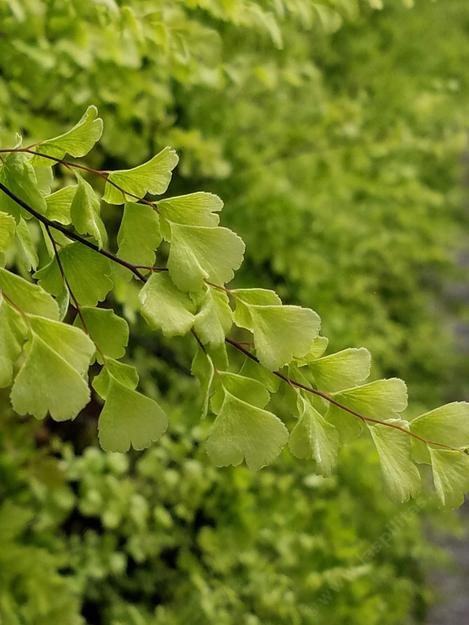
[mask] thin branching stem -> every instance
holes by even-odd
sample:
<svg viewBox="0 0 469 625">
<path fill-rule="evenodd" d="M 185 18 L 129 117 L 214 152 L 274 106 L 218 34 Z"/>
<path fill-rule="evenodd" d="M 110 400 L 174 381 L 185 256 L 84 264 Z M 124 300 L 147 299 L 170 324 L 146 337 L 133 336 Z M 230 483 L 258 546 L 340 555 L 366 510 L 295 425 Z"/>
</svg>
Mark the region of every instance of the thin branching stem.
<svg viewBox="0 0 469 625">
<path fill-rule="evenodd" d="M 130 192 L 125 190 L 113 181 L 109 179 L 110 172 L 107 170 L 100 170 L 87 166 L 50 155 L 31 149 L 32 146 L 21 148 L 1 148 L 0 153 L 25 153 L 50 160 L 67 168 L 68 169 L 78 169 L 102 178 L 109 184 L 121 192 L 124 196 L 129 196 L 135 199 L 137 202 L 149 205 L 157 210 L 155 202 L 140 197 Z"/>
<path fill-rule="evenodd" d="M 46 226 L 62 232 L 67 237 L 80 243 L 120 265 L 126 268 L 142 281 L 145 281 L 145 276 L 132 264 L 120 258 L 108 251 L 99 247 L 75 232 L 71 231 L 61 224 L 53 221 L 47 218 L 25 202 L 9 189 L 0 181 L 0 189 L 16 203 Z"/>
<path fill-rule="evenodd" d="M 403 427 L 391 422 L 366 416 L 352 409 L 333 398 L 332 396 L 325 392 L 303 384 L 293 379 L 278 371 L 273 371 L 272 374 L 292 386 L 319 397 L 342 410 L 356 417 L 365 423 L 370 423 L 387 427 L 398 430 L 428 445 L 437 446 L 454 451 L 462 451 L 445 444 L 426 439 Z M 242 353 L 251 360 L 262 366 L 258 358 L 239 343 L 227 337 L 226 342 Z"/>
</svg>

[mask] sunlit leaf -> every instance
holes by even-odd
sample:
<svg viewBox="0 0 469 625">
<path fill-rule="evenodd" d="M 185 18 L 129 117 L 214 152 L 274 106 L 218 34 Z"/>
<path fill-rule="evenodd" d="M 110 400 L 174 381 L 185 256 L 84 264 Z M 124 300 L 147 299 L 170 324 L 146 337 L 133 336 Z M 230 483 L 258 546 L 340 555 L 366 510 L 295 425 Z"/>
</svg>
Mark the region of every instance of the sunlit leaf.
<svg viewBox="0 0 469 625">
<path fill-rule="evenodd" d="M 219 413 L 213 425 L 206 445 L 208 453 L 213 463 L 218 466 L 238 465 L 245 460 L 249 469 L 256 470 L 273 462 L 288 441 L 288 431 L 280 419 L 270 412 L 241 400 L 225 390 L 225 397 Z"/>
<path fill-rule="evenodd" d="M 172 171 L 178 162 L 178 157 L 175 151 L 171 147 L 166 147 L 155 156 L 147 162 L 132 169 L 124 170 L 115 170 L 108 175 L 103 198 L 108 204 L 122 204 L 126 202 L 132 202 L 136 199 L 144 198 L 147 193 L 158 195 L 162 194 L 166 191 L 171 179 Z"/>
<path fill-rule="evenodd" d="M 166 272 L 153 273 L 140 292 L 139 297 L 142 315 L 150 327 L 161 330 L 166 336 L 182 335 L 187 333 L 193 325 L 194 321 L 195 305 L 186 293 L 182 292 L 174 285 Z"/>
</svg>

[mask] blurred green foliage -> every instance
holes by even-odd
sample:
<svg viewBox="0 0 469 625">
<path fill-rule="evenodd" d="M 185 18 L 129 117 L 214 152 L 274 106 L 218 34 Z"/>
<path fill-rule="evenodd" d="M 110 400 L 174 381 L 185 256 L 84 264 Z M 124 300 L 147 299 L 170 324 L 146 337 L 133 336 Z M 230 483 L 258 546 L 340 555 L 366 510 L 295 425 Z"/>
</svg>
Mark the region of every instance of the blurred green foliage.
<svg viewBox="0 0 469 625">
<path fill-rule="evenodd" d="M 58 439 L 48 440 L 53 453 L 35 449 L 35 440 L 44 442 L 44 431 L 28 422 L 13 429 L 10 419 L 2 421 L 0 495 L 11 500 L 0 507 L 0 520 L 15 524 L 15 529 L 1 534 L 0 613 L 5 625 L 42 623 L 132 625 L 207 624 L 228 625 L 303 624 L 316 623 L 401 625 L 419 622 L 429 598 L 424 585 L 423 568 L 434 556 L 423 538 L 421 511 L 430 512 L 427 503 L 420 509 L 414 504 L 397 509 L 381 495 L 375 480 L 377 460 L 366 453 L 366 447 L 351 449 L 344 455 L 338 477 L 325 479 L 304 470 L 301 464 L 288 460 L 256 475 L 244 468 L 222 471 L 209 466 L 200 445 L 200 426 L 191 428 L 183 416 L 172 415 L 173 429 L 160 445 L 138 455 L 107 454 L 92 446 L 79 455 Z"/>
<path fill-rule="evenodd" d="M 461 190 L 466 139 L 469 11 L 465 2 L 390 1 L 378 12 L 380 2 L 284 0 L 274 2 L 156 1 L 71 0 L 62 4 L 40 0 L 0 1 L 0 142 L 8 143 L 19 127 L 32 141 L 55 134 L 79 117 L 87 104 L 96 103 L 106 120 L 103 151 L 94 155 L 95 163 L 133 166 L 167 143 L 183 153 L 176 186 L 181 192 L 203 188 L 217 192 L 226 200 L 225 219 L 246 239 L 248 254 L 241 283 L 276 287 L 284 298 L 319 310 L 334 349 L 360 343 L 370 348 L 382 372 L 407 378 L 414 398 L 428 407 L 467 391 L 466 370 L 456 352 L 450 322 L 465 323 L 464 313 L 447 299 L 447 285 L 459 278 L 456 257 L 468 219 Z M 0 425 L 0 612 L 2 625 L 80 624 L 147 625 L 198 623 L 261 625 L 309 623 L 402 625 L 421 622 L 429 596 L 424 583 L 425 562 L 431 551 L 422 536 L 422 513 L 415 507 L 397 509 L 383 496 L 375 458 L 358 445 L 346 453 L 337 478 L 321 480 L 289 459 L 255 476 L 243 469 L 214 470 L 199 447 L 200 431 L 192 426 L 193 402 L 180 406 L 170 437 L 144 454 L 126 457 L 108 456 L 94 447 L 79 451 L 89 438 L 74 438 L 77 449 L 55 440 L 48 431 L 4 417 Z M 138 340 L 165 357 L 154 366 L 137 350 L 134 357 L 149 389 L 174 399 L 186 379 L 167 370 L 174 365 L 185 367 L 184 347 L 171 348 L 145 335 Z M 386 540 L 388 523 L 404 519 Z"/>
</svg>

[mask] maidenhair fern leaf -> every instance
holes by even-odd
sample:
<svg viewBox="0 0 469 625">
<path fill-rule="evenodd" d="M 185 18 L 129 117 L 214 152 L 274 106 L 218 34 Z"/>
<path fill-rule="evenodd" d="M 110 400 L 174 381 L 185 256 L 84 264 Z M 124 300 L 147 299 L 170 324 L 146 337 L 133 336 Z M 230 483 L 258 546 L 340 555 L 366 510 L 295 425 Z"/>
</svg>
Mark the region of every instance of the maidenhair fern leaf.
<svg viewBox="0 0 469 625">
<path fill-rule="evenodd" d="M 245 249 L 245 245 L 241 238 L 229 229 L 220 227 L 193 226 L 171 223 L 171 243 L 168 261 L 168 267 L 171 278 L 179 289 L 186 291 L 198 292 L 203 288 L 205 279 L 219 285 L 223 285 L 232 279 L 235 271 L 241 266 Z"/>
<path fill-rule="evenodd" d="M 244 459 L 249 469 L 256 470 L 273 462 L 280 453 L 288 441 L 288 431 L 280 419 L 270 412 L 248 403 L 236 397 L 225 390 L 224 401 L 213 425 L 206 445 L 208 453 L 213 463 L 218 466 L 239 465 Z"/>
<path fill-rule="evenodd" d="M 67 154 L 76 157 L 80 157 L 84 156 L 93 148 L 95 144 L 101 137 L 103 129 L 103 123 L 102 119 L 98 117 L 98 112 L 96 106 L 89 106 L 82 117 L 72 129 L 56 137 L 42 142 L 37 146 L 36 151 L 43 154 L 56 158 L 61 159 Z M 36 155 L 33 160 L 35 166 L 50 166 L 50 160 Z"/>
<path fill-rule="evenodd" d="M 103 199 L 110 204 L 123 204 L 126 202 L 132 202 L 136 199 L 144 198 L 147 193 L 158 195 L 162 194 L 166 191 L 171 179 L 172 171 L 178 163 L 178 157 L 175 151 L 171 147 L 166 147 L 147 162 L 132 169 L 124 170 L 116 170 L 110 173 L 107 180 Z"/>
<path fill-rule="evenodd" d="M 194 315 L 196 308 L 194 303 L 187 294 L 179 290 L 172 282 L 168 274 L 164 273 L 154 273 L 147 282 L 140 292 L 139 297 L 142 315 L 149 325 L 153 328 L 161 330 L 166 336 L 185 335 L 192 327 L 195 319 Z"/>
<path fill-rule="evenodd" d="M 98 432 L 101 445 L 106 451 L 125 452 L 131 447 L 137 450 L 143 449 L 160 438 L 167 428 L 167 416 L 159 405 L 152 399 L 125 385 L 111 374 L 104 407 L 99 417 Z"/>
</svg>

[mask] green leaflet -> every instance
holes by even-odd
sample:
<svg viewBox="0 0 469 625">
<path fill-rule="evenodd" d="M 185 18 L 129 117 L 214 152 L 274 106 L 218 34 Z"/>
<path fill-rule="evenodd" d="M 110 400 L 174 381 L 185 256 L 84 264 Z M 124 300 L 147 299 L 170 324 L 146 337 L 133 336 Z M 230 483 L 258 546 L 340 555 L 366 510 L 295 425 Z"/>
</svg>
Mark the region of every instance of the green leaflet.
<svg viewBox="0 0 469 625">
<path fill-rule="evenodd" d="M 325 391 L 334 392 L 349 388 L 365 381 L 370 374 L 371 356 L 368 350 L 364 348 L 350 348 L 341 351 L 310 362 L 309 367 L 313 375 L 318 388 Z"/>
<path fill-rule="evenodd" d="M 281 305 L 282 301 L 276 292 L 268 289 L 256 288 L 248 288 L 244 289 L 232 289 L 231 292 L 238 302 L 241 302 L 247 306 L 252 305 L 266 306 L 269 305 Z"/>
<path fill-rule="evenodd" d="M 70 206 L 70 219 L 77 232 L 83 235 L 91 235 L 97 243 L 99 248 L 103 247 L 107 240 L 107 235 L 105 227 L 100 215 L 100 201 L 91 185 L 76 173 L 78 184 Z"/>
<path fill-rule="evenodd" d="M 464 494 L 469 491 L 469 456 L 461 452 L 437 448 L 430 446 L 429 451 L 431 459 L 434 483 L 437 493 L 442 505 L 454 508 L 458 507 L 464 502 Z"/>
<path fill-rule="evenodd" d="M 39 281 L 39 285 L 49 293 L 55 295 L 58 299 L 66 290 L 66 286 L 64 283 L 62 275 L 55 257 L 53 256 L 49 262 L 34 273 L 34 278 Z"/>
<path fill-rule="evenodd" d="M 129 364 L 123 363 L 111 358 L 105 358 L 104 366 L 98 375 L 93 378 L 92 385 L 93 387 L 102 399 L 106 399 L 109 389 L 111 379 L 114 378 L 127 387 L 134 390 L 138 385 L 139 379 L 138 373 L 135 367 Z"/>
<path fill-rule="evenodd" d="M 41 420 L 49 413 L 55 420 L 60 421 L 74 418 L 89 401 L 90 393 L 84 375 L 91 361 L 94 346 L 89 339 L 80 329 L 46 319 L 31 318 L 31 337 L 26 346 L 24 361 L 15 379 L 10 396 L 14 410 L 21 415 L 30 414 Z"/>
<path fill-rule="evenodd" d="M 270 400 L 270 394 L 263 384 L 257 380 L 242 375 L 224 371 L 219 371 L 217 377 L 217 388 L 212 397 L 211 406 L 213 412 L 219 413 L 222 408 L 226 391 L 236 397 L 241 399 L 249 404 L 260 408 L 264 408 Z"/>
<path fill-rule="evenodd" d="M 162 240 L 160 230 L 159 218 L 155 210 L 150 206 L 142 204 L 132 203 L 127 203 L 124 208 L 124 213 L 117 236 L 118 250 L 117 256 L 136 265 L 148 266 L 152 267 L 155 262 L 155 252 Z M 127 269 L 121 269 L 130 280 L 131 274 Z"/>
<path fill-rule="evenodd" d="M 215 371 L 214 365 L 211 357 L 200 349 L 198 349 L 193 359 L 191 367 L 191 373 L 198 379 L 200 386 L 202 396 L 201 413 L 201 418 L 207 417 L 210 398 L 212 391 L 212 384 L 214 379 Z"/>
<path fill-rule="evenodd" d="M 95 346 L 91 339 L 79 328 L 60 322 L 37 316 L 30 316 L 29 321 L 32 332 L 38 335 L 52 349 L 56 352 L 81 375 L 84 376 L 87 372 L 95 352 Z"/>
<path fill-rule="evenodd" d="M 221 227 L 193 226 L 171 223 L 171 242 L 168 261 L 168 267 L 171 278 L 179 289 L 186 291 L 196 292 L 202 290 L 205 279 L 221 286 L 233 279 L 234 273 L 241 265 L 245 249 L 245 245 L 241 238 L 229 229 Z"/>
<path fill-rule="evenodd" d="M 71 213 L 71 205 L 78 187 L 78 185 L 70 185 L 61 188 L 55 192 L 45 197 L 46 203 L 46 215 L 50 220 L 58 222 L 64 225 L 68 225 L 72 222 Z"/>
<path fill-rule="evenodd" d="M 59 253 L 65 275 L 72 291 L 75 297 L 82 306 L 94 306 L 99 302 L 103 301 L 113 286 L 111 265 L 109 260 L 91 249 L 77 242 L 63 248 Z"/>
<path fill-rule="evenodd" d="M 102 119 L 98 117 L 98 112 L 96 106 L 89 106 L 82 117 L 72 129 L 56 137 L 47 140 L 39 144 L 35 149 L 38 152 L 61 160 L 67 153 L 74 157 L 80 157 L 84 156 L 93 148 L 95 144 L 101 137 L 103 129 L 103 123 Z M 35 166 L 50 166 L 51 160 L 34 155 L 33 162 Z"/>
<path fill-rule="evenodd" d="M 253 300 L 271 301 L 270 291 L 263 291 L 255 289 L 255 293 L 244 294 L 239 291 L 233 291 L 237 301 L 234 318 L 236 324 L 249 330 L 253 333 L 256 353 L 261 363 L 270 370 L 277 370 L 292 361 L 295 357 L 300 358 L 306 355 L 319 331 L 320 325 L 320 318 L 313 310 L 296 306 L 276 304 L 251 304 Z"/>
<path fill-rule="evenodd" d="M 365 416 L 381 420 L 398 419 L 407 406 L 407 389 L 405 383 L 397 378 L 379 380 L 360 386 L 342 391 L 333 394 L 334 399 Z M 363 426 L 360 419 L 331 404 L 330 404 L 326 417 L 337 429 L 343 441 L 351 440 L 360 434 Z"/>
<path fill-rule="evenodd" d="M 36 248 L 36 244 L 33 240 L 28 223 L 21 217 L 20 217 L 16 227 L 16 239 L 18 256 L 22 266 L 23 266 L 26 271 L 34 270 L 37 268 L 39 260 Z"/>
<path fill-rule="evenodd" d="M 82 307 L 80 311 L 81 315 L 77 315 L 75 319 L 75 325 L 83 329 L 83 319 L 86 325 L 86 329 L 97 348 L 96 356 L 98 361 L 102 364 L 103 357 L 117 359 L 124 356 L 129 337 L 129 328 L 125 319 L 116 315 L 113 310 L 109 309 L 88 307 Z"/>
<path fill-rule="evenodd" d="M 170 222 L 189 225 L 211 226 L 213 227 L 219 225 L 219 217 L 216 213 L 222 210 L 223 206 L 223 201 L 215 194 L 203 192 L 197 192 L 195 193 L 163 199 L 158 201 L 158 207 L 162 221 L 162 227 L 164 235 L 167 240 L 171 240 Z"/>
<path fill-rule="evenodd" d="M 5 301 L 0 291 L 0 388 L 4 388 L 10 386 L 13 380 L 14 367 L 17 360 L 21 353 L 23 344 L 26 339 L 27 329 L 26 323 L 16 311 Z"/>
<path fill-rule="evenodd" d="M 316 336 L 308 352 L 304 357 L 300 359 L 296 359 L 296 364 L 300 367 L 307 365 L 313 361 L 314 361 L 322 356 L 326 350 L 329 342 L 328 338 L 324 336 Z"/>
<path fill-rule="evenodd" d="M 330 475 L 336 466 L 339 446 L 339 437 L 335 427 L 331 424 L 314 408 L 309 399 L 298 393 L 298 404 L 300 412 L 300 416 L 290 435 L 289 444 L 290 451 L 297 457 L 303 459 L 314 459 L 323 475 Z"/>
<path fill-rule="evenodd" d="M 107 370 L 108 382 L 104 406 L 99 416 L 98 431 L 100 444 L 106 451 L 125 452 L 131 447 L 137 450 L 143 449 L 160 438 L 167 428 L 167 416 L 158 404 L 152 399 L 143 395 L 115 376 L 111 370 Z"/>
<path fill-rule="evenodd" d="M 142 315 L 151 327 L 160 330 L 167 336 L 184 335 L 192 328 L 194 321 L 195 305 L 186 293 L 179 290 L 172 282 L 167 272 L 153 273 L 139 293 L 140 309 Z"/>
<path fill-rule="evenodd" d="M 64 246 L 59 252 L 59 256 L 65 276 L 72 292 L 81 306 L 94 306 L 99 302 L 104 300 L 113 286 L 111 265 L 109 260 L 93 250 L 77 242 Z M 63 280 L 56 260 L 54 257 L 49 264 L 39 270 L 35 276 L 46 290 L 57 296 L 62 292 Z"/>
<path fill-rule="evenodd" d="M 234 396 L 225 389 L 225 397 L 219 413 L 216 418 L 206 444 L 207 451 L 213 463 L 218 466 L 238 465 L 245 459 L 247 466 L 252 470 L 257 470 L 273 462 L 288 441 L 288 431 L 280 419 L 270 412 L 248 403 Z"/>
<path fill-rule="evenodd" d="M 110 204 L 123 204 L 126 202 L 132 202 L 136 199 L 144 198 L 147 193 L 158 195 L 162 194 L 166 191 L 171 179 L 172 171 L 178 162 L 178 157 L 175 151 L 171 147 L 166 147 L 147 162 L 132 169 L 124 170 L 117 170 L 109 173 L 105 188 L 103 199 Z M 117 187 L 124 189 L 125 193 Z"/>
<path fill-rule="evenodd" d="M 266 306 L 271 305 L 282 305 L 282 301 L 275 291 L 266 289 L 254 288 L 252 289 L 232 289 L 230 292 L 236 301 L 236 305 L 234 317 L 235 323 L 240 327 L 249 328 L 252 323 L 252 319 L 248 308 L 252 305 Z"/>
<path fill-rule="evenodd" d="M 84 306 L 94 306 L 99 302 L 104 300 L 113 286 L 111 265 L 109 260 L 91 249 L 77 242 L 62 248 L 59 253 L 65 275 L 72 291 L 79 303 Z"/>
<path fill-rule="evenodd" d="M 0 288 L 8 299 L 11 302 L 23 312 L 42 316 L 57 320 L 59 316 L 58 306 L 54 299 L 42 288 L 38 285 L 32 283 L 0 267 Z"/>
<path fill-rule="evenodd" d="M 15 234 L 16 224 L 15 219 L 10 215 L 6 213 L 0 212 L 0 262 L 1 266 L 5 265 L 6 258 L 6 254 L 14 239 Z"/>
<path fill-rule="evenodd" d="M 232 326 L 232 311 L 229 303 L 229 299 L 226 293 L 217 289 L 208 288 L 204 295 L 198 312 L 194 320 L 194 329 L 203 344 L 219 345 L 223 343 Z"/>
<path fill-rule="evenodd" d="M 384 478 L 391 495 L 396 501 L 403 502 L 416 495 L 420 488 L 420 475 L 417 468 L 411 459 L 411 442 L 410 437 L 401 431 L 382 425 L 367 425 L 378 453 Z M 388 419 L 389 423 L 408 429 L 409 422 L 397 419 Z"/>
<path fill-rule="evenodd" d="M 31 159 L 27 154 L 21 153 L 10 153 L 3 160 L 3 166 L 0 167 L 0 180 L 6 187 L 27 204 L 40 213 L 45 215 L 46 209 L 46 202 L 38 187 L 38 182 L 36 173 L 31 163 Z M 14 216 L 17 221 L 21 215 L 25 218 L 29 219 L 31 217 L 29 213 L 23 209 L 15 202 L 2 192 L 0 195 L 0 210 L 5 210 Z"/>
<path fill-rule="evenodd" d="M 37 181 L 38 189 L 42 195 L 46 196 L 51 193 L 53 180 L 54 179 L 52 167 L 53 163 L 49 162 L 49 166 L 45 167 L 34 168 L 35 173 Z"/>
<path fill-rule="evenodd" d="M 432 440 L 457 449 L 463 449 L 469 447 L 469 402 L 453 402 L 423 414 L 411 421 L 410 426 L 411 431 L 428 440 Z"/>
</svg>

